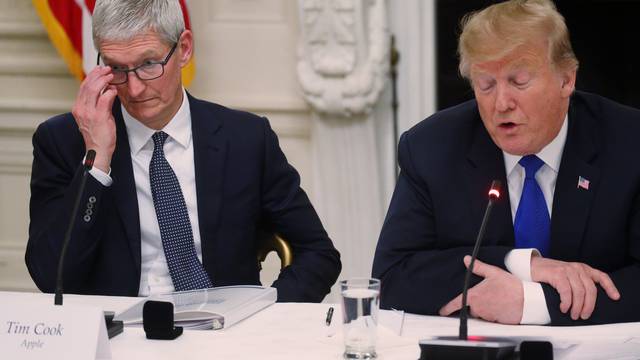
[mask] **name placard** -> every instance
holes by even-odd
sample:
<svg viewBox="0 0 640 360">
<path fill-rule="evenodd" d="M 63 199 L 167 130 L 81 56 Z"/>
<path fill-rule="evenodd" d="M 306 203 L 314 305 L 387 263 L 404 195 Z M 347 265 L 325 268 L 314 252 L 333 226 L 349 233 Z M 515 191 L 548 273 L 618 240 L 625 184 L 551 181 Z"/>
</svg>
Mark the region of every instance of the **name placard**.
<svg viewBox="0 0 640 360">
<path fill-rule="evenodd" d="M 10 300 L 1 305 L 0 318 L 0 346 L 3 358 L 12 359 L 111 359 L 111 352 L 107 335 L 103 312 L 100 308 L 94 306 L 76 305 L 68 305 L 56 306 L 52 304 L 44 304 L 40 301 L 29 303 Z"/>
</svg>

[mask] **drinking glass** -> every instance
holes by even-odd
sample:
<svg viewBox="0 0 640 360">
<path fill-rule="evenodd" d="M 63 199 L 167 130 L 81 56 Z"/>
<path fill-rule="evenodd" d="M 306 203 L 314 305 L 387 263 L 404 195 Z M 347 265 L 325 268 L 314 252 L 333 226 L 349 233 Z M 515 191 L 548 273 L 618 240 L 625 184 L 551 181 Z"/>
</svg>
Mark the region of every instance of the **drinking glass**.
<svg viewBox="0 0 640 360">
<path fill-rule="evenodd" d="M 340 281 L 341 290 L 343 321 L 343 328 L 345 348 L 344 359 L 374 359 L 378 356 L 375 351 L 378 316 L 379 304 L 380 280 L 371 278 L 355 278 L 351 279 Z"/>
</svg>

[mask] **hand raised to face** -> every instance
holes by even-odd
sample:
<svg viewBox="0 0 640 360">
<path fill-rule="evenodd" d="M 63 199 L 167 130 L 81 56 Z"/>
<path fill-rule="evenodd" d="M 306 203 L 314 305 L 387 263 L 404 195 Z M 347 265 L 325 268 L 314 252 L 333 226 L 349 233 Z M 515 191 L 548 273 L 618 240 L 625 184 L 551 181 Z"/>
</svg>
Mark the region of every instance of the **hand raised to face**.
<svg viewBox="0 0 640 360">
<path fill-rule="evenodd" d="M 112 113 L 112 108 L 117 92 L 115 86 L 109 84 L 113 77 L 110 67 L 96 66 L 82 82 L 72 110 L 73 115 L 84 140 L 86 149 L 92 149 L 96 151 L 95 167 L 105 172 L 109 171 L 112 154 L 115 150 L 116 136 L 115 122 Z"/>
</svg>

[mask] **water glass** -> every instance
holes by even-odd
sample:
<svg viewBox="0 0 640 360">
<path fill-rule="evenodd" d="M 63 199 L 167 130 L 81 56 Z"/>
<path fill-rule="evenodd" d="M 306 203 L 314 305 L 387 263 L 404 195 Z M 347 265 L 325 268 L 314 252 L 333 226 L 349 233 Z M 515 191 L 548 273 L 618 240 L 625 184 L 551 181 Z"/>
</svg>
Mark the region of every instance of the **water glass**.
<svg viewBox="0 0 640 360">
<path fill-rule="evenodd" d="M 375 350 L 379 304 L 380 280 L 369 278 L 354 278 L 352 279 L 344 280 L 340 282 L 341 290 L 343 321 L 343 329 L 345 346 L 344 359 L 373 359 L 377 357 Z"/>
</svg>

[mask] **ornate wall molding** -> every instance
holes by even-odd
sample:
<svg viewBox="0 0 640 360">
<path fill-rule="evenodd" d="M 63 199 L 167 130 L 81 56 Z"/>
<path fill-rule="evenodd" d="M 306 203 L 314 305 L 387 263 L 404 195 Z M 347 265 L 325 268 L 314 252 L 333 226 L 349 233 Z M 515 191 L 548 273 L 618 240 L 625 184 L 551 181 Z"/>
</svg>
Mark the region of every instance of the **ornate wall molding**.
<svg viewBox="0 0 640 360">
<path fill-rule="evenodd" d="M 384 0 L 299 0 L 301 31 L 301 39 L 299 47 L 297 71 L 305 98 L 318 113 L 346 116 L 369 113 L 376 102 L 384 86 L 388 69 L 389 39 Z"/>
</svg>

